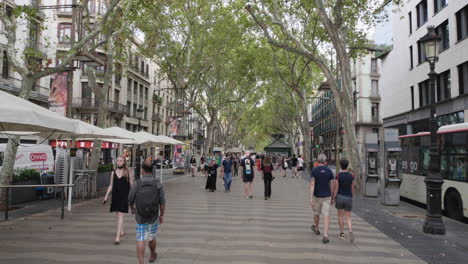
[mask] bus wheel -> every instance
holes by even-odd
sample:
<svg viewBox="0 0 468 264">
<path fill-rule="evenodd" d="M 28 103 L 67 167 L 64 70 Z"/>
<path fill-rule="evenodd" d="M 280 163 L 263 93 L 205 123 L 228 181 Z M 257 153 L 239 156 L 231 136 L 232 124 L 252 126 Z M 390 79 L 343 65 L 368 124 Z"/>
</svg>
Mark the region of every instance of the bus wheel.
<svg viewBox="0 0 468 264">
<path fill-rule="evenodd" d="M 460 221 L 463 219 L 463 206 L 461 197 L 459 193 L 455 190 L 450 190 L 446 193 L 444 201 L 445 209 L 447 213 L 448 217 Z"/>
</svg>

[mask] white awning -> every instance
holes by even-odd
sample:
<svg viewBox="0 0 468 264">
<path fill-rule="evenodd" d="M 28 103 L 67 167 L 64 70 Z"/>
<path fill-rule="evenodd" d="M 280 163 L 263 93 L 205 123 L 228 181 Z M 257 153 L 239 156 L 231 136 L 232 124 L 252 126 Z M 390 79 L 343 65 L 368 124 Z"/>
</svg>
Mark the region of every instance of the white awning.
<svg viewBox="0 0 468 264">
<path fill-rule="evenodd" d="M 54 131 L 61 132 L 73 132 L 76 124 L 70 119 L 60 115 L 40 106 L 18 97 L 2 91 L 0 91 L 0 131 L 23 131 L 46 132 L 50 132 Z"/>
</svg>

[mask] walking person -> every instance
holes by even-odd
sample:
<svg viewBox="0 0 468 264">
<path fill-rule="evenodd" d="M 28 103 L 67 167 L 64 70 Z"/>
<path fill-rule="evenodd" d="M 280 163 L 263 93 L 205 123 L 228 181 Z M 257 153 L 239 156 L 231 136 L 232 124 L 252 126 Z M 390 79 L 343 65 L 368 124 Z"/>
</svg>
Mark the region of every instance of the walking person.
<svg viewBox="0 0 468 264">
<path fill-rule="evenodd" d="M 329 230 L 329 215 L 330 207 L 334 202 L 334 198 L 332 198 L 332 190 L 334 190 L 334 179 L 333 172 L 329 168 L 325 166 L 326 158 L 325 154 L 319 154 L 318 158 L 319 166 L 313 169 L 311 174 L 310 189 L 310 203 L 313 210 L 314 216 L 314 223 L 311 228 L 315 233 L 316 235 L 320 235 L 319 226 L 320 216 L 322 215 L 324 219 L 323 239 L 322 240 L 323 243 L 329 243 L 328 228 Z"/>
<path fill-rule="evenodd" d="M 235 156 L 233 160 L 233 177 L 234 179 L 238 179 L 239 175 L 238 170 L 239 172 L 239 163 L 240 163 L 239 159 L 239 155 L 238 154 L 236 155 Z"/>
<path fill-rule="evenodd" d="M 288 161 L 283 155 L 281 163 L 283 173 L 283 177 L 286 177 L 288 165 Z"/>
<path fill-rule="evenodd" d="M 253 197 L 253 192 L 252 194 L 253 184 L 255 163 L 252 158 L 246 157 L 246 158 L 242 160 L 241 165 L 243 169 L 243 173 L 242 175 L 244 184 L 245 196 L 246 199 L 250 198 L 251 200 Z"/>
<path fill-rule="evenodd" d="M 261 159 L 260 155 L 256 155 L 255 160 L 256 167 L 258 172 L 262 171 L 261 170 L 262 159 Z"/>
<path fill-rule="evenodd" d="M 217 172 L 218 166 L 215 159 L 214 158 L 210 160 L 209 165 L 206 166 L 206 171 L 208 175 L 205 189 L 210 191 L 211 192 L 215 192 L 216 188 Z"/>
<path fill-rule="evenodd" d="M 353 196 L 355 188 L 354 176 L 348 170 L 349 161 L 345 159 L 341 159 L 340 164 L 341 171 L 336 177 L 336 181 L 334 191 L 334 195 L 336 203 L 335 206 L 338 212 L 338 220 L 340 231 L 339 238 L 345 240 L 344 231 L 344 222 L 345 218 L 348 227 L 349 235 L 350 242 L 354 242 L 354 237 L 352 229 L 351 211 L 352 211 Z"/>
<path fill-rule="evenodd" d="M 271 184 L 274 178 L 272 174 L 274 169 L 274 166 L 272 162 L 271 156 L 267 155 L 264 160 L 262 164 L 263 177 L 264 183 L 264 190 L 265 200 L 269 199 L 271 196 Z"/>
<path fill-rule="evenodd" d="M 195 177 L 195 170 L 196 166 L 197 166 L 195 157 L 193 155 L 190 160 L 191 170 L 192 173 L 192 177 Z"/>
<path fill-rule="evenodd" d="M 295 154 L 293 154 L 293 157 L 289 160 L 291 160 L 292 172 L 292 178 L 297 177 L 298 177 L 298 159 L 297 159 Z"/>
<path fill-rule="evenodd" d="M 223 167 L 222 173 L 224 181 L 225 192 L 230 192 L 231 185 L 232 181 L 232 175 L 233 163 L 233 159 L 231 156 L 231 154 L 228 154 L 227 153 L 225 161 L 224 159 L 222 163 L 222 169 Z"/>
<path fill-rule="evenodd" d="M 200 167 L 201 173 L 204 177 L 205 173 L 205 155 L 203 154 L 200 159 Z"/>
<path fill-rule="evenodd" d="M 110 183 L 103 201 L 103 204 L 107 203 L 110 194 L 112 193 L 111 201 L 110 212 L 115 212 L 117 217 L 117 231 L 114 243 L 116 245 L 120 244 L 120 238 L 125 235 L 123 219 L 124 215 L 128 213 L 129 209 L 128 204 L 128 197 L 131 187 L 133 183 L 133 177 L 127 167 L 125 160 L 123 156 L 119 156 L 117 159 L 117 169 L 112 171 L 110 177 Z"/>
<path fill-rule="evenodd" d="M 164 224 L 165 200 L 164 190 L 158 179 L 153 178 L 151 162 L 145 161 L 142 165 L 142 176 L 133 186 L 128 197 L 128 201 L 132 211 L 132 214 L 135 214 L 136 223 L 137 249 L 137 255 L 139 264 L 144 264 L 145 248 L 145 241 L 149 241 L 150 256 L 149 261 L 151 263 L 157 259 L 156 247 L 157 245 L 156 240 L 159 224 Z"/>
</svg>

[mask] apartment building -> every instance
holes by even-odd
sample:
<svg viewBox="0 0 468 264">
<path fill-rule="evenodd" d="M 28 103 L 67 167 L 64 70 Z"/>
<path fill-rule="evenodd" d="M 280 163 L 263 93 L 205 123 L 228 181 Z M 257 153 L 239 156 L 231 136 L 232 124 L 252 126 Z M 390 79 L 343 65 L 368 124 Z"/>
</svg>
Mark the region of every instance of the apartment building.
<svg viewBox="0 0 468 264">
<path fill-rule="evenodd" d="M 15 48 L 22 51 L 26 48 L 30 48 L 49 56 L 54 52 L 43 43 L 44 32 L 39 29 L 46 23 L 46 14 L 44 11 L 40 10 L 35 17 L 28 21 L 17 17 L 17 28 L 16 35 L 17 41 L 15 45 Z M 0 90 L 6 91 L 16 95 L 20 92 L 22 82 L 21 77 L 18 73 L 14 72 L 11 63 L 11 58 L 8 57 L 7 50 L 7 39 L 5 33 L 5 27 L 0 20 Z M 30 100 L 35 103 L 46 107 L 48 106 L 49 88 L 49 81 L 45 79 L 42 79 L 36 83 L 31 92 L 30 96 Z M 13 8 L 17 5 L 30 5 L 38 7 L 41 2 L 37 0 L 6 0 L 2 1 L 7 5 L 7 16 L 13 16 Z M 23 58 L 20 53 L 15 60 L 22 62 Z"/>
<path fill-rule="evenodd" d="M 384 119 L 384 126 L 398 128 L 400 135 L 429 131 L 430 101 L 431 97 L 429 83 L 429 65 L 426 61 L 424 48 L 420 40 L 427 32 L 427 26 L 434 26 L 438 35 L 441 37 L 439 59 L 434 70 L 438 73 L 436 85 L 436 112 L 439 126 L 464 122 L 468 122 L 468 0 L 411 0 L 405 2 L 403 6 L 391 13 L 391 24 L 393 35 L 393 49 L 387 54 L 381 57 L 381 66 L 382 106 L 382 115 Z"/>
<path fill-rule="evenodd" d="M 362 150 L 365 144 L 367 134 L 372 133 L 378 133 L 379 129 L 382 124 L 382 117 L 380 113 L 380 108 L 381 100 L 379 88 L 381 75 L 380 74 L 380 61 L 373 51 L 361 57 L 352 60 L 351 65 L 353 84 L 354 105 L 356 110 L 356 116 L 344 118 L 355 118 L 355 124 L 358 148 Z M 319 88 L 313 101 L 310 107 L 310 125 L 312 129 L 312 151 L 315 158 L 320 153 L 325 153 L 333 163 L 337 159 L 343 151 L 343 130 L 341 118 L 338 113 L 331 89 L 327 83 L 323 83 Z"/>
</svg>

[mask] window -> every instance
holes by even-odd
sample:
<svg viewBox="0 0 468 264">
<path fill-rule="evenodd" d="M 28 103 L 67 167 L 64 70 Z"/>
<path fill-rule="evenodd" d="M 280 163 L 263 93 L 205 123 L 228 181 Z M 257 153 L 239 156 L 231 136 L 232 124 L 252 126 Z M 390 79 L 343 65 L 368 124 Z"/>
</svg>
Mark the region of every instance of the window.
<svg viewBox="0 0 468 264">
<path fill-rule="evenodd" d="M 379 95 L 378 84 L 378 80 L 372 80 L 371 83 L 371 96 L 373 97 L 377 97 Z"/>
<path fill-rule="evenodd" d="M 464 94 L 468 94 L 468 61 L 464 63 L 459 65 L 458 64 L 459 83 L 459 93 L 460 95 Z"/>
<path fill-rule="evenodd" d="M 442 101 L 450 98 L 451 97 L 450 88 L 450 70 L 440 73 L 437 77 L 437 101 Z"/>
<path fill-rule="evenodd" d="M 409 33 L 411 36 L 412 32 L 412 12 L 410 12 L 408 13 L 409 29 Z"/>
<path fill-rule="evenodd" d="M 468 154 L 467 150 L 468 138 L 467 134 L 462 132 L 456 133 L 451 133 L 440 135 L 443 139 L 443 143 L 441 147 L 441 175 L 446 179 L 454 181 L 468 182 L 467 172 L 468 160 Z"/>
<path fill-rule="evenodd" d="M 457 40 L 459 41 L 466 38 L 468 35 L 468 5 L 466 5 L 466 6 L 456 13 L 457 27 Z"/>
<path fill-rule="evenodd" d="M 73 10 L 69 7 L 65 7 L 72 5 L 73 0 L 58 0 L 58 11 L 64 13 L 71 13 L 72 11 Z"/>
<path fill-rule="evenodd" d="M 417 45 L 418 43 L 418 62 L 419 64 L 423 63 L 427 60 L 424 46 L 418 39 Z"/>
<path fill-rule="evenodd" d="M 372 60 L 371 58 L 371 73 L 375 73 L 374 74 L 378 73 L 378 70 L 377 59 L 373 58 Z"/>
<path fill-rule="evenodd" d="M 9 77 L 9 62 L 8 58 L 7 51 L 4 50 L 2 54 L 2 78 L 4 79 L 8 79 Z"/>
<path fill-rule="evenodd" d="M 434 0 L 434 13 L 435 13 L 439 12 L 442 8 L 446 6 L 448 1 L 446 0 Z"/>
<path fill-rule="evenodd" d="M 414 110 L 414 86 L 412 86 L 410 87 L 411 101 L 411 109 Z"/>
<path fill-rule="evenodd" d="M 417 16 L 417 25 L 418 29 L 420 27 L 427 22 L 428 18 L 428 11 L 427 4 L 427 0 L 423 0 L 416 6 Z"/>
<path fill-rule="evenodd" d="M 449 27 L 448 20 L 445 21 L 437 27 L 436 26 L 435 30 L 439 37 L 441 37 L 440 46 L 440 52 L 445 50 L 449 48 L 450 44 L 449 43 Z"/>
<path fill-rule="evenodd" d="M 371 106 L 371 112 L 372 120 L 374 121 L 378 121 L 379 115 L 379 103 L 372 103 Z"/>
<path fill-rule="evenodd" d="M 71 23 L 60 23 L 58 26 L 58 40 L 60 44 L 70 44 L 71 29 L 72 25 Z"/>
<path fill-rule="evenodd" d="M 419 106 L 422 107 L 426 105 L 430 104 L 430 93 L 429 84 L 429 80 L 424 80 L 426 81 L 421 82 L 418 84 L 419 88 Z"/>
<path fill-rule="evenodd" d="M 30 20 L 29 27 L 29 47 L 32 48 L 36 48 L 38 47 L 39 37 L 39 25 L 37 22 L 31 21 Z"/>
<path fill-rule="evenodd" d="M 414 65 L 413 58 L 413 46 L 411 46 L 409 47 L 410 63 L 410 69 L 413 69 Z"/>
</svg>

